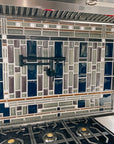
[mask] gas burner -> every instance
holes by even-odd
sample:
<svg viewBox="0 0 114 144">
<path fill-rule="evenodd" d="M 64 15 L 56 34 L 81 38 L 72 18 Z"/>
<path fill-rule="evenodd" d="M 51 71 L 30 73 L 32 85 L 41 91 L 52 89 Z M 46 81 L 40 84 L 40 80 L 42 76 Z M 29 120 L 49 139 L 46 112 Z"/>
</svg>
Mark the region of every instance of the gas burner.
<svg viewBox="0 0 114 144">
<path fill-rule="evenodd" d="M 90 136 L 91 135 L 89 129 L 85 127 L 82 127 L 78 128 L 78 130 L 76 132 L 77 135 L 81 137 L 82 136 Z"/>
<path fill-rule="evenodd" d="M 11 139 L 6 140 L 8 141 L 3 142 L 3 144 L 23 144 L 19 139 L 15 138 L 11 138 Z"/>
<path fill-rule="evenodd" d="M 44 138 L 44 143 L 52 143 L 56 142 L 57 138 L 54 133 L 47 133 L 46 135 L 45 133 L 43 140 Z"/>
</svg>

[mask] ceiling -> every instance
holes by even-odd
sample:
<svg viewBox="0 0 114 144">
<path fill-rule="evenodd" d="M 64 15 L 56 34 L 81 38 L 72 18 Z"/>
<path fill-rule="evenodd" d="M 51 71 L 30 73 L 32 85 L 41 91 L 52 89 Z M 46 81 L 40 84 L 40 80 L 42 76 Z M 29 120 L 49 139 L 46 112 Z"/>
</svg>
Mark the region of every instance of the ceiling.
<svg viewBox="0 0 114 144">
<path fill-rule="evenodd" d="M 95 0 L 95 4 L 94 2 L 93 4 L 94 0 L 19 0 L 0 0 L 0 15 L 13 16 L 34 18 L 47 19 L 67 20 L 70 21 L 78 21 L 95 22 L 110 23 L 114 23 L 114 16 L 113 18 L 114 12 L 114 0 Z M 89 3 L 93 5 L 88 5 L 87 2 L 91 2 Z"/>
</svg>

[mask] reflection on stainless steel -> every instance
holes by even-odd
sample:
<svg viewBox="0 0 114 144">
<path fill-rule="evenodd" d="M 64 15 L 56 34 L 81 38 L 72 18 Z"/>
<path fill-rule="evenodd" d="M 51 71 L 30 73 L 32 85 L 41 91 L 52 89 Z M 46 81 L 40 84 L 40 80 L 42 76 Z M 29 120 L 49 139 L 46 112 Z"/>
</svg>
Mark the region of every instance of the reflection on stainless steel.
<svg viewBox="0 0 114 144">
<path fill-rule="evenodd" d="M 45 143 L 49 143 L 56 142 L 57 138 L 55 134 L 51 133 L 46 133 L 48 134 L 44 135 L 44 139 L 43 137 Z"/>
</svg>

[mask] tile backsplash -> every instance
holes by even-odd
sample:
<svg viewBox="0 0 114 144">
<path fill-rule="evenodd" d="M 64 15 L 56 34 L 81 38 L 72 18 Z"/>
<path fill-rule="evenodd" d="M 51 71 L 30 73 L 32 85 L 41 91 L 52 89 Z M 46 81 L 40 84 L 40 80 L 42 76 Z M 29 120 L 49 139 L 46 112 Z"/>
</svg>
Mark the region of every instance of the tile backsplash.
<svg viewBox="0 0 114 144">
<path fill-rule="evenodd" d="M 103 112 L 111 112 L 112 108 L 112 98 L 114 91 L 114 64 L 113 60 L 114 56 L 114 42 L 113 25 L 88 24 L 70 23 L 66 22 L 62 23 L 59 22 L 33 21 L 22 19 L 17 19 L 1 18 L 0 25 L 0 33 L 1 31 L 0 40 L 0 124 L 9 123 L 16 123 L 33 121 L 37 121 L 60 118 L 72 116 L 88 115 L 95 114 Z M 54 63 L 53 66 L 56 72 L 54 79 L 46 75 L 46 70 L 50 67 L 46 65 L 30 65 L 20 66 L 19 54 L 28 57 L 32 56 L 35 57 L 66 57 L 65 63 L 63 62 L 58 63 Z M 49 60 L 35 60 L 34 63 L 42 62 L 49 63 Z"/>
</svg>

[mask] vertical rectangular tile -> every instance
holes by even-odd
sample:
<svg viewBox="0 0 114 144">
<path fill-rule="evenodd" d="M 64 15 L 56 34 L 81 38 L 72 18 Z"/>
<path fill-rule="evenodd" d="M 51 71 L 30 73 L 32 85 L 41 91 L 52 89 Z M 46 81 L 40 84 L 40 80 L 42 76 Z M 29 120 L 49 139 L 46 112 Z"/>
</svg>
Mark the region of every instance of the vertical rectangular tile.
<svg viewBox="0 0 114 144">
<path fill-rule="evenodd" d="M 72 87 L 69 87 L 69 93 L 72 93 Z"/>
<path fill-rule="evenodd" d="M 91 74 L 87 74 L 87 88 L 89 88 L 91 84 Z"/>
<path fill-rule="evenodd" d="M 36 81 L 28 81 L 28 97 L 37 96 L 37 85 Z"/>
<path fill-rule="evenodd" d="M 107 76 L 113 75 L 112 74 L 112 62 L 105 62 L 105 71 L 104 75 Z"/>
<path fill-rule="evenodd" d="M 63 74 L 63 63 L 57 63 L 56 65 L 55 63 L 55 67 L 56 73 L 55 78 L 62 78 Z"/>
<path fill-rule="evenodd" d="M 63 56 L 66 58 L 65 62 L 68 62 L 68 47 L 66 46 L 64 46 L 64 51 Z"/>
<path fill-rule="evenodd" d="M 37 77 L 37 66 L 35 65 L 28 65 L 28 80 L 36 79 Z"/>
<path fill-rule="evenodd" d="M 96 76 L 96 85 L 97 87 L 100 86 L 100 73 L 97 73 Z"/>
<path fill-rule="evenodd" d="M 44 76 L 40 75 L 38 77 L 38 91 L 42 91 L 43 81 L 43 77 Z"/>
<path fill-rule="evenodd" d="M 0 64 L 0 81 L 3 81 L 3 71 L 2 64 Z"/>
<path fill-rule="evenodd" d="M 68 87 L 68 74 L 64 74 L 64 89 L 67 89 Z"/>
<path fill-rule="evenodd" d="M 62 94 L 62 80 L 55 80 L 55 94 Z"/>
<path fill-rule="evenodd" d="M 101 48 L 98 48 L 97 51 L 97 61 L 101 61 Z"/>
<path fill-rule="evenodd" d="M 26 56 L 27 56 L 27 50 L 25 45 L 23 46 L 21 46 L 21 55 Z"/>
<path fill-rule="evenodd" d="M 62 57 L 62 48 L 63 42 L 55 42 L 55 57 Z"/>
<path fill-rule="evenodd" d="M 87 43 L 80 43 L 80 57 L 87 57 Z"/>
<path fill-rule="evenodd" d="M 36 56 L 36 41 L 27 41 L 27 56 Z"/>
<path fill-rule="evenodd" d="M 73 72 L 69 72 L 69 86 L 73 86 Z"/>
<path fill-rule="evenodd" d="M 19 61 L 20 49 L 15 49 L 15 65 L 18 66 L 19 66 L 20 62 Z"/>
<path fill-rule="evenodd" d="M 96 83 L 96 71 L 92 71 L 92 85 L 94 85 L 95 87 Z"/>
<path fill-rule="evenodd" d="M 69 64 L 72 65 L 73 65 L 74 59 L 74 52 L 72 47 L 69 51 Z"/>
<path fill-rule="evenodd" d="M 95 64 L 96 64 L 96 58 L 97 60 L 96 53 L 96 49 L 93 49 L 92 58 L 92 63 Z"/>
<path fill-rule="evenodd" d="M 88 47 L 88 62 L 91 62 L 92 60 L 92 48 L 90 47 Z"/>
<path fill-rule="evenodd" d="M 9 93 L 14 93 L 14 77 L 9 77 Z"/>
<path fill-rule="evenodd" d="M 79 47 L 75 47 L 74 50 L 74 62 L 78 62 L 79 56 Z"/>
<path fill-rule="evenodd" d="M 48 89 L 44 89 L 44 95 L 48 95 Z"/>
<path fill-rule="evenodd" d="M 104 80 L 104 90 L 111 90 L 111 77 L 105 77 Z"/>
<path fill-rule="evenodd" d="M 14 75 L 14 65 L 9 65 L 9 75 Z"/>
<path fill-rule="evenodd" d="M 21 94 L 20 95 L 20 91 L 16 91 L 16 98 L 20 98 Z"/>
<path fill-rule="evenodd" d="M 79 81 L 79 85 L 78 92 L 86 92 L 86 78 L 80 78 Z"/>
<path fill-rule="evenodd" d="M 86 71 L 87 67 L 86 69 L 87 65 L 86 63 L 79 63 L 79 77 L 86 77 Z"/>
<path fill-rule="evenodd" d="M 53 46 L 49 46 L 49 57 L 54 57 L 54 47 Z"/>
<path fill-rule="evenodd" d="M 2 57 L 2 42 L 0 38 L 0 57 Z"/>
<path fill-rule="evenodd" d="M 22 78 L 22 92 L 26 92 L 26 77 L 24 75 Z"/>
<path fill-rule="evenodd" d="M 3 82 L 0 82 L 0 99 L 3 99 Z"/>
<path fill-rule="evenodd" d="M 49 77 L 49 90 L 53 90 L 53 78 L 51 77 Z"/>
<path fill-rule="evenodd" d="M 114 77 L 112 77 L 112 90 L 114 90 Z"/>
<path fill-rule="evenodd" d="M 19 48 L 20 44 L 20 41 L 18 40 L 14 40 L 14 47 Z"/>
<path fill-rule="evenodd" d="M 105 57 L 112 57 L 113 55 L 113 43 L 106 43 L 105 46 Z"/>
<path fill-rule="evenodd" d="M 42 57 L 42 52 L 43 54 L 42 50 L 42 46 L 38 46 L 37 49 L 37 55 L 38 57 Z"/>
<path fill-rule="evenodd" d="M 8 62 L 10 63 L 14 63 L 14 49 L 12 45 L 9 45 L 8 48 Z"/>
<path fill-rule="evenodd" d="M 19 90 L 20 88 L 20 73 L 16 73 L 15 76 L 15 90 Z"/>
<path fill-rule="evenodd" d="M 48 88 L 48 77 L 45 71 L 44 73 L 44 88 Z"/>
<path fill-rule="evenodd" d="M 77 88 L 78 86 L 78 74 L 74 74 L 74 85 L 73 83 L 74 88 Z"/>
</svg>

